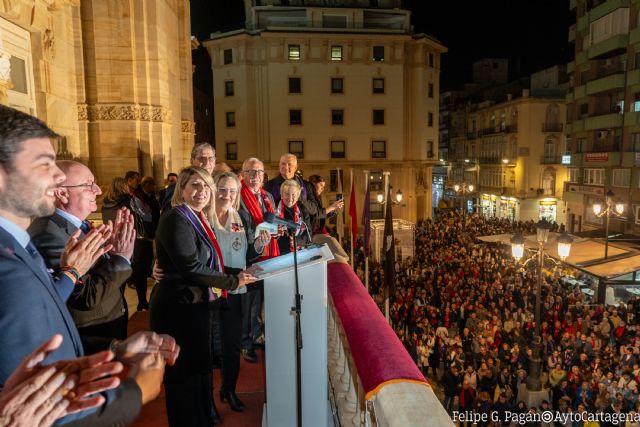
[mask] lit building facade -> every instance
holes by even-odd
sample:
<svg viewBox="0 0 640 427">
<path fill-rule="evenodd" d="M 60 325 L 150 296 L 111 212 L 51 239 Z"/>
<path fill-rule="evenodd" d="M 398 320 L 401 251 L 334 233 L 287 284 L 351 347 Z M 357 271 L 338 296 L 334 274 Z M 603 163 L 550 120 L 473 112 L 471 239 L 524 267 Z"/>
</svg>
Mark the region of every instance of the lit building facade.
<svg viewBox="0 0 640 427">
<path fill-rule="evenodd" d="M 610 191 L 614 192 L 614 201 L 625 203 L 625 213 L 621 218 L 611 216 L 610 230 L 640 232 L 640 155 L 640 44 L 640 27 L 639 22 L 640 5 L 638 1 L 581 1 L 571 0 L 570 7 L 576 14 L 576 24 L 569 27 L 569 42 L 575 43 L 575 59 L 568 64 L 567 69 L 571 76 L 572 85 L 566 96 L 567 110 L 566 138 L 571 154 L 570 177 L 566 185 L 565 198 L 571 213 L 571 229 L 578 231 L 602 228 L 604 219 L 595 217 L 592 209 L 593 203 L 605 201 L 605 194 Z"/>
<path fill-rule="evenodd" d="M 335 194 L 337 170 L 341 169 L 344 192 L 350 191 L 349 170 L 354 169 L 359 213 L 362 208 L 365 169 L 372 172 L 373 196 L 382 183 L 382 171 L 390 171 L 390 184 L 404 193 L 403 203 L 394 207 L 394 216 L 412 221 L 431 216 L 431 171 L 438 159 L 438 114 L 440 55 L 447 50 L 437 41 L 423 34 L 412 34 L 410 26 L 410 12 L 399 9 L 400 1 L 332 1 L 329 8 L 324 1 L 284 2 L 274 1 L 246 2 L 247 18 L 246 28 L 224 34 L 212 34 L 211 40 L 204 42 L 212 59 L 214 82 L 215 134 L 218 159 L 237 166 L 247 157 L 256 156 L 264 161 L 270 175 L 277 174 L 277 162 L 284 152 L 297 154 L 304 176 L 318 174 L 330 179 L 329 198 Z M 372 217 L 382 217 L 382 206 L 372 198 Z"/>
<path fill-rule="evenodd" d="M 94 172 L 99 184 L 105 189 L 113 177 L 122 176 L 126 170 L 137 170 L 161 180 L 169 170 L 176 170 L 188 162 L 190 149 L 193 144 L 193 118 L 189 2 L 185 0 L 172 0 L 160 2 L 84 0 L 14 0 L 0 2 L 0 102 L 30 113 L 44 120 L 63 137 L 54 144 L 60 158 L 75 159 L 87 164 Z"/>
<path fill-rule="evenodd" d="M 565 105 L 562 98 L 533 98 L 528 90 L 524 90 L 521 97 L 494 104 L 487 102 L 478 105 L 477 110 L 470 112 L 467 117 L 467 138 L 466 149 L 468 170 L 476 169 L 476 177 L 472 180 L 477 184 L 476 203 L 477 209 L 486 217 L 497 217 L 523 221 L 545 219 L 561 223 L 565 222 L 565 208 L 562 198 L 564 182 L 567 178 L 567 168 L 562 163 L 564 151 L 562 131 Z"/>
</svg>

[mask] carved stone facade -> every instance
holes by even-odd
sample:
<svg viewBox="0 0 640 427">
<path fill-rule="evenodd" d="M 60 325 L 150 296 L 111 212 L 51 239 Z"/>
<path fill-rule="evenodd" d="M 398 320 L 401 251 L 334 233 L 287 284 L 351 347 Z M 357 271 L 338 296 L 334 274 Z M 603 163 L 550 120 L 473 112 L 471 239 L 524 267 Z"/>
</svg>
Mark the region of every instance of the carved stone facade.
<svg viewBox="0 0 640 427">
<path fill-rule="evenodd" d="M 93 170 L 100 185 L 105 188 L 114 177 L 123 175 L 127 170 L 138 170 L 161 181 L 167 172 L 178 170 L 187 163 L 193 139 L 193 109 L 191 75 L 190 21 L 188 0 L 168 0 L 160 2 L 85 0 L 0 0 L 0 102 L 31 112 L 48 123 L 64 139 L 55 143 L 60 154 L 85 162 Z M 11 88 L 11 53 L 2 48 L 2 40 L 12 36 L 2 29 L 14 26 L 24 33 L 28 52 L 24 55 L 25 85 L 31 104 L 18 102 L 23 94 Z"/>
</svg>

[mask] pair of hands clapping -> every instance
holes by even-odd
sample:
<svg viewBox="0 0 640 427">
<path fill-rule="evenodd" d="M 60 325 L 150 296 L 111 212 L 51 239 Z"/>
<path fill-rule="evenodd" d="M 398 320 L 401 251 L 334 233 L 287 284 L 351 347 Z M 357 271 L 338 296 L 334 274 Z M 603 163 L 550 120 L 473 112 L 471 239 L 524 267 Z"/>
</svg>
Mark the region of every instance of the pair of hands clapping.
<svg viewBox="0 0 640 427">
<path fill-rule="evenodd" d="M 180 348 L 172 337 L 142 330 L 118 344 L 115 356 L 118 360 L 114 360 L 114 353 L 106 351 L 70 360 L 60 361 L 48 366 L 40 364 L 63 343 L 62 335 L 55 335 L 25 357 L 13 374 L 8 378 L 0 392 L 0 426 L 49 426 L 58 419 L 67 415 L 102 405 L 105 399 L 97 393 L 120 386 L 120 378 L 113 376 L 121 373 L 126 365 L 129 369 L 128 377 L 133 379 L 141 389 L 143 404 L 153 400 L 160 393 L 165 364 L 173 365 L 180 353 Z"/>
<path fill-rule="evenodd" d="M 94 393 L 117 387 L 120 383 L 119 377 L 104 377 L 122 372 L 123 364 L 113 361 L 113 354 L 107 351 L 67 361 L 61 361 L 49 366 L 41 366 L 41 362 L 61 345 L 63 340 L 62 335 L 55 335 L 26 357 L 5 383 L 0 395 L 0 426 L 49 426 L 56 420 L 67 415 L 101 405 L 104 401 L 103 397 Z"/>
<path fill-rule="evenodd" d="M 81 229 L 77 230 L 68 240 L 60 261 L 60 266 L 73 266 L 81 276 L 85 275 L 98 258 L 108 252 L 113 255 L 118 255 L 130 259 L 133 253 L 136 235 L 133 214 L 124 206 L 117 211 L 115 224 L 110 221 L 106 224 L 102 224 L 90 230 L 84 238 L 80 240 Z"/>
</svg>

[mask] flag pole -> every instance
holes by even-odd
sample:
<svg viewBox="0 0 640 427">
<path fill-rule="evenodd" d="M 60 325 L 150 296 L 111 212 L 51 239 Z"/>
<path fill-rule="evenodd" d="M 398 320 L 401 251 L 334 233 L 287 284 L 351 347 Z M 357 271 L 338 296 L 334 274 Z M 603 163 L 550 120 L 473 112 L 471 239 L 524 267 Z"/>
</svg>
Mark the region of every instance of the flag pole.
<svg viewBox="0 0 640 427">
<path fill-rule="evenodd" d="M 353 268 L 355 272 L 356 265 L 355 267 L 354 250 L 355 243 L 353 240 L 354 233 L 353 226 L 353 220 L 352 220 L 348 223 L 350 224 L 349 229 L 350 227 L 350 255 L 352 270 Z M 353 170 L 354 169 L 350 168 L 350 183 L 351 185 L 350 188 L 352 192 L 355 188 L 354 185 Z M 350 196 L 350 202 L 351 204 L 352 197 L 351 193 Z"/>
<path fill-rule="evenodd" d="M 390 204 L 392 203 L 390 199 L 389 178 L 390 172 L 384 171 L 383 173 L 384 177 L 385 193 L 385 199 L 384 203 L 386 203 L 385 210 L 385 233 L 386 233 L 387 223 L 389 219 L 390 219 L 392 224 L 393 218 L 386 218 L 391 214 Z M 389 310 L 390 290 L 388 282 L 390 279 L 386 276 L 389 275 L 389 271 L 385 271 L 385 317 L 387 322 L 391 325 Z M 385 267 L 388 262 L 387 258 L 389 254 L 385 252 Z M 387 243 L 383 240 L 383 244 L 386 248 Z M 395 244 L 392 241 L 391 245 Z M 393 278 L 390 280 L 394 280 Z M 386 234 L 385 238 L 386 241 Z"/>
<path fill-rule="evenodd" d="M 369 248 L 365 248 L 365 286 L 368 293 L 369 291 Z M 365 179 L 365 190 L 364 188 L 365 196 L 367 193 L 367 187 L 369 184 L 369 171 L 364 169 Z M 363 227 L 371 226 L 363 222 Z M 365 200 L 364 203 L 369 203 L 369 200 Z M 367 230 L 364 230 L 363 234 L 367 232 Z M 365 237 L 365 244 L 367 243 Z M 363 206 L 363 211 L 365 209 Z"/>
</svg>

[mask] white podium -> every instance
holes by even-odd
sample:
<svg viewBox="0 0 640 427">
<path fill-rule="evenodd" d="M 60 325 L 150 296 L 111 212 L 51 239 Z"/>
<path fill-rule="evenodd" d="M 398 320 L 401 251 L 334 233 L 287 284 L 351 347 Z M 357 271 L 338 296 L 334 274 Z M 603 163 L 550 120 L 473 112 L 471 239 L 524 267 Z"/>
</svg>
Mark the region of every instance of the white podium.
<svg viewBox="0 0 640 427">
<path fill-rule="evenodd" d="M 264 270 L 257 276 L 264 279 L 266 392 L 266 403 L 264 408 L 262 425 L 266 427 L 295 427 L 297 422 L 296 417 L 296 350 L 294 317 L 291 310 L 295 305 L 295 284 L 293 252 L 257 264 Z M 302 398 L 302 425 L 306 427 L 320 427 L 333 426 L 328 395 L 327 351 L 327 262 L 334 258 L 327 245 L 297 251 L 299 287 L 302 296 L 301 309 L 301 324 L 303 347 L 301 351 Z"/>
</svg>

